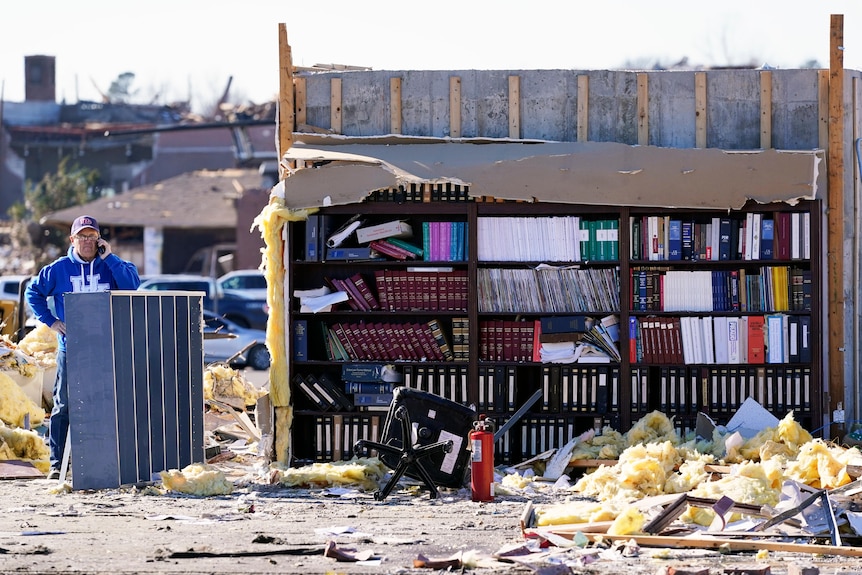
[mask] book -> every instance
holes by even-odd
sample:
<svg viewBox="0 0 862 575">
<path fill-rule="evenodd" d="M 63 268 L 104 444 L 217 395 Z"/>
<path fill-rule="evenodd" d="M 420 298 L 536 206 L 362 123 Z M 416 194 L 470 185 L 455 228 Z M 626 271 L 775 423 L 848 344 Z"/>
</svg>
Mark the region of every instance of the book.
<svg viewBox="0 0 862 575">
<path fill-rule="evenodd" d="M 357 242 L 361 244 L 370 242 L 376 240 L 393 237 L 401 238 L 412 237 L 413 233 L 412 228 L 408 223 L 402 220 L 395 220 L 370 226 L 360 227 L 356 228 L 356 236 Z"/>
<path fill-rule="evenodd" d="M 451 361 L 454 359 L 448 339 L 437 319 L 430 319 L 427 323 L 436 344 L 439 348 L 442 355 L 442 359 L 446 361 Z M 511 334 L 511 330 L 507 330 L 507 333 Z"/>
<path fill-rule="evenodd" d="M 417 257 L 422 257 L 424 253 L 423 249 L 399 238 L 393 237 L 389 237 L 391 238 L 386 238 L 386 242 L 394 245 L 412 253 Z"/>
<path fill-rule="evenodd" d="M 386 393 L 391 394 L 395 384 L 391 383 L 375 382 L 360 382 L 344 381 L 344 392 L 347 394 L 381 394 Z"/>
<path fill-rule="evenodd" d="M 292 338 L 292 348 L 294 361 L 306 361 L 309 359 L 308 354 L 308 324 L 307 320 L 301 319 L 293 321 Z"/>
<path fill-rule="evenodd" d="M 580 315 L 582 316 L 548 316 L 540 318 L 541 333 L 546 334 L 580 332 L 589 331 L 597 321 L 589 316 Z"/>
<path fill-rule="evenodd" d="M 363 277 L 361 273 L 358 272 L 348 278 L 347 278 L 357 289 L 359 293 L 367 304 L 369 310 L 377 310 L 381 308 L 381 306 L 378 300 Z"/>
<path fill-rule="evenodd" d="M 353 393 L 353 405 L 358 407 L 379 406 L 387 407 L 391 404 L 393 397 L 393 393 L 380 392 L 382 393 Z"/>
<path fill-rule="evenodd" d="M 760 259 L 773 259 L 774 253 L 774 219 L 764 217 L 761 221 L 760 248 Z"/>
<path fill-rule="evenodd" d="M 415 259 L 416 256 L 410 252 L 389 242 L 381 240 L 374 240 L 369 244 L 369 248 L 375 251 L 395 259 L 405 261 L 403 260 Z"/>
<path fill-rule="evenodd" d="M 327 248 L 324 256 L 324 260 L 367 260 L 382 259 L 382 254 L 370 246 L 362 246 L 360 247 L 349 247 Z"/>
<path fill-rule="evenodd" d="M 305 261 L 319 261 L 321 258 L 320 247 L 321 249 L 321 242 L 318 235 L 320 231 L 320 220 L 321 216 L 318 214 L 310 214 L 307 218 L 305 226 Z"/>
<path fill-rule="evenodd" d="M 680 219 L 669 219 L 668 232 L 668 245 L 667 260 L 682 260 L 682 222 Z"/>
</svg>

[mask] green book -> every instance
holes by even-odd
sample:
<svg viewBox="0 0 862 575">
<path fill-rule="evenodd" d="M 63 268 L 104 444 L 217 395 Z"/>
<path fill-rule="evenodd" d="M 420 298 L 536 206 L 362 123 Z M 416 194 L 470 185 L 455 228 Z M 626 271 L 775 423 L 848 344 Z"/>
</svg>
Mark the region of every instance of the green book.
<svg viewBox="0 0 862 575">
<path fill-rule="evenodd" d="M 423 249 L 410 243 L 398 238 L 387 238 L 386 241 L 397 246 L 402 248 L 412 253 L 417 256 L 421 257 L 425 251 Z"/>
</svg>

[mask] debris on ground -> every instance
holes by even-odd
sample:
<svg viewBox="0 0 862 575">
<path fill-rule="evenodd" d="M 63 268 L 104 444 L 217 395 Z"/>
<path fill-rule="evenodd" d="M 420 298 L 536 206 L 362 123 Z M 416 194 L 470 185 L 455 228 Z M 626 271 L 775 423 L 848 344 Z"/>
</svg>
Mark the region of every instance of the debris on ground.
<svg viewBox="0 0 862 575">
<path fill-rule="evenodd" d="M 169 470 L 160 472 L 162 484 L 166 491 L 172 491 L 191 495 L 204 496 L 227 495 L 233 492 L 233 483 L 228 481 L 224 473 L 215 467 L 204 463 L 193 463 L 180 470 Z"/>
</svg>

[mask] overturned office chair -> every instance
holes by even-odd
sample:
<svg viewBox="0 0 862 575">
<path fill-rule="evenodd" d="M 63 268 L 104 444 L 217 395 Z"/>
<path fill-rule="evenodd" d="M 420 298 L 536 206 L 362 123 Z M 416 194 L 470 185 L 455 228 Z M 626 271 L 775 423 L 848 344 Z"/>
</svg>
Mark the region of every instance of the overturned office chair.
<svg viewBox="0 0 862 575">
<path fill-rule="evenodd" d="M 379 459 L 394 472 L 385 486 L 374 494 L 375 499 L 382 501 L 388 496 L 403 475 L 421 480 L 428 487 L 432 500 L 438 496 L 437 486 L 458 487 L 463 485 L 470 456 L 469 436 L 476 418 L 475 411 L 465 406 L 431 393 L 406 387 L 395 387 L 379 442 L 363 439 L 358 440 L 354 446 L 354 454 L 369 449 L 377 450 Z"/>
</svg>

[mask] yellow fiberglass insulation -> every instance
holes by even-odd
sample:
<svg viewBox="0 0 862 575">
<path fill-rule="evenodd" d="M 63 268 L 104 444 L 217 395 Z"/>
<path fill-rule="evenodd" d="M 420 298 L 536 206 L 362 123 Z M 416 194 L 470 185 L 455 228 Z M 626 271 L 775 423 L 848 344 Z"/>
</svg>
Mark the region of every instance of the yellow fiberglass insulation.
<svg viewBox="0 0 862 575">
<path fill-rule="evenodd" d="M 30 399 L 12 378 L 0 371 L 0 421 L 15 427 L 25 427 L 25 416 L 29 414 L 30 427 L 37 427 L 43 423 L 45 415 L 44 410 Z"/>
<path fill-rule="evenodd" d="M 279 463 L 272 464 L 271 468 L 278 472 L 278 481 L 283 485 L 290 487 L 318 488 L 351 485 L 368 490 L 377 489 L 380 479 L 386 474 L 386 469 L 380 460 L 376 458 L 354 458 L 348 461 L 336 461 L 329 463 L 318 463 L 296 468 L 289 468 Z"/>
<path fill-rule="evenodd" d="M 622 451 L 625 447 L 625 439 L 623 435 L 609 426 L 605 426 L 600 434 L 579 443 L 575 447 L 570 457 L 570 461 L 590 459 L 617 459 Z"/>
<path fill-rule="evenodd" d="M 193 463 L 180 470 L 174 469 L 160 472 L 163 487 L 167 490 L 192 495 L 203 496 L 226 495 L 233 492 L 233 484 L 227 480 L 223 472 L 210 465 L 201 463 Z"/>
<path fill-rule="evenodd" d="M 0 460 L 22 460 L 31 462 L 36 468 L 43 472 L 47 472 L 50 468 L 49 455 L 49 450 L 42 436 L 34 431 L 17 428 L 12 428 L 0 423 Z"/>
<path fill-rule="evenodd" d="M 726 496 L 738 503 L 775 506 L 779 501 L 783 476 L 780 464 L 776 460 L 758 463 L 750 462 L 733 466 L 731 473 L 716 481 L 702 483 L 690 492 L 691 496 L 717 499 Z M 689 507 L 681 517 L 682 521 L 708 526 L 715 516 L 714 512 L 709 508 Z M 729 521 L 733 521 L 739 519 L 739 513 L 730 514 Z"/>
<path fill-rule="evenodd" d="M 43 323 L 38 322 L 38 325 L 32 330 L 17 344 L 17 348 L 26 355 L 34 359 L 38 365 L 45 367 L 56 365 L 56 356 L 58 345 L 57 334 Z"/>
<path fill-rule="evenodd" d="M 609 535 L 629 535 L 641 533 L 646 520 L 645 516 L 639 511 L 633 507 L 628 507 L 614 519 L 607 531 Z"/>
<path fill-rule="evenodd" d="M 208 365 L 204 373 L 204 395 L 205 399 L 233 398 L 241 401 L 247 406 L 256 404 L 262 393 L 246 380 L 237 370 L 222 364 Z"/>
<path fill-rule="evenodd" d="M 601 521 L 609 521 L 617 517 L 619 510 L 611 504 L 605 504 L 593 501 L 579 500 L 563 503 L 545 508 L 536 508 L 536 525 L 542 526 L 583 523 L 591 523 Z"/>
<path fill-rule="evenodd" d="M 794 420 L 792 410 L 780 421 L 777 426 L 768 428 L 761 431 L 742 445 L 739 450 L 739 457 L 735 458 L 728 454 L 727 461 L 732 463 L 744 460 L 755 460 L 766 459 L 776 452 L 775 446 L 769 442 L 781 444 L 785 446 L 778 450 L 780 455 L 786 455 L 792 458 L 798 453 L 800 446 L 812 440 L 812 436 Z"/>
<path fill-rule="evenodd" d="M 631 446 L 642 443 L 653 442 L 661 442 L 668 441 L 675 445 L 680 443 L 680 438 L 670 419 L 664 414 L 658 411 L 653 411 L 637 421 L 625 435 L 625 441 L 627 446 Z"/>
<path fill-rule="evenodd" d="M 661 494 L 674 469 L 682 460 L 676 447 L 669 441 L 658 443 L 645 443 L 630 446 L 623 451 L 616 466 L 601 466 L 594 472 L 584 476 L 572 488 L 578 492 L 602 500 L 622 498 L 627 499 L 638 499 L 648 496 Z"/>
<path fill-rule="evenodd" d="M 800 447 L 798 454 L 794 460 L 788 462 L 785 473 L 788 477 L 816 488 L 827 489 L 833 489 L 849 483 L 851 479 L 847 471 L 847 464 L 862 457 L 859 450 L 855 447 L 848 449 L 838 446 L 828 444 L 820 439 L 814 439 Z"/>
</svg>

